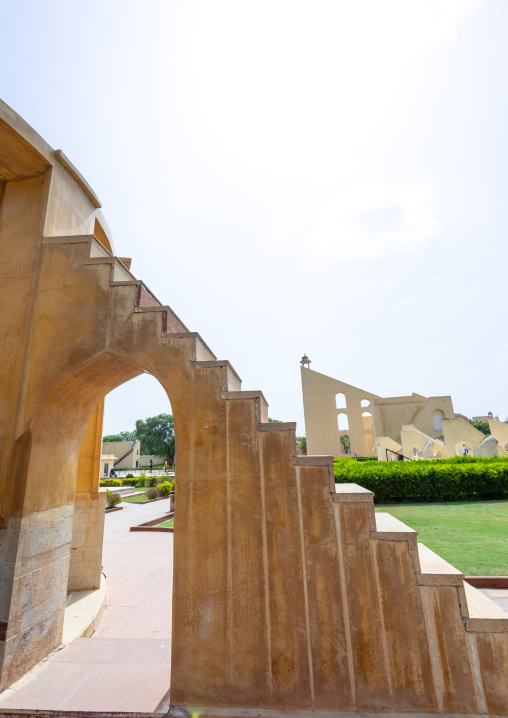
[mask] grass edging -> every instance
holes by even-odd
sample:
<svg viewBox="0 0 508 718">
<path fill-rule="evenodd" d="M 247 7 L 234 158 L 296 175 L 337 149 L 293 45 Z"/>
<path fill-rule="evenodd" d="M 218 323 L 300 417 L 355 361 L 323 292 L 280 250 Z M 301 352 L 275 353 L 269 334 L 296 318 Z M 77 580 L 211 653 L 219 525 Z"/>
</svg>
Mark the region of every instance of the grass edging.
<svg viewBox="0 0 508 718">
<path fill-rule="evenodd" d="M 118 507 L 109 508 L 111 509 L 106 509 L 105 512 L 107 514 L 113 512 L 122 510 L 124 508 L 121 506 L 116 506 Z"/>
<path fill-rule="evenodd" d="M 174 532 L 174 528 L 166 527 L 160 527 L 157 525 L 174 517 L 174 512 L 170 512 L 170 513 L 156 519 L 153 519 L 137 526 L 131 526 L 129 531 L 145 531 L 168 532 Z"/>
</svg>

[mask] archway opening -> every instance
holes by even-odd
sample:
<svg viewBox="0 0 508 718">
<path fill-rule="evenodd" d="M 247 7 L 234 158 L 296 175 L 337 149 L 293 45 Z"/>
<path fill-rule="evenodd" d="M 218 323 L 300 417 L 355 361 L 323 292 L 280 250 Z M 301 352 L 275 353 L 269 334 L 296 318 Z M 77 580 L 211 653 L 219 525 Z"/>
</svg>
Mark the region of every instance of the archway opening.
<svg viewBox="0 0 508 718">
<path fill-rule="evenodd" d="M 347 414 L 342 412 L 343 413 L 339 413 L 337 418 L 338 424 L 338 430 L 341 431 L 348 431 L 349 429 L 349 423 Z"/>
<path fill-rule="evenodd" d="M 438 409 L 436 409 L 431 412 L 431 414 L 433 429 L 436 432 L 442 432 L 442 419 L 444 419 L 444 412 Z"/>
<path fill-rule="evenodd" d="M 63 617 L 71 573 L 69 566 L 75 565 L 72 590 L 95 589 L 100 570 L 102 553 L 102 532 L 104 524 L 104 502 L 98 489 L 99 474 L 94 446 L 90 461 L 82 461 L 89 467 L 82 474 L 78 473 L 81 449 L 92 415 L 98 416 L 105 395 L 118 386 L 144 373 L 146 368 L 106 351 L 68 372 L 48 389 L 40 402 L 29 429 L 16 441 L 13 459 L 17 468 L 15 478 L 16 484 L 9 507 L 5 507 L 7 517 L 21 520 L 20 532 L 29 531 L 33 514 L 37 517 L 38 541 L 32 563 L 34 567 L 17 579 L 18 590 L 28 597 L 23 610 L 38 616 L 49 632 L 47 639 L 42 642 L 36 629 L 26 637 L 26 650 L 33 665 L 61 642 Z M 50 587 L 52 599 L 50 603 L 44 598 L 44 592 L 34 592 L 31 587 L 38 579 L 38 563 L 49 549 L 58 559 L 44 567 L 44 584 Z M 101 421 L 97 421 L 95 437 L 99 431 L 98 453 L 100 457 Z M 168 586 L 173 583 L 168 570 Z M 171 600 L 166 610 L 171 615 Z M 13 664 L 13 672 L 18 670 L 17 664 Z"/>
<path fill-rule="evenodd" d="M 366 453 L 372 453 L 375 449 L 375 435 L 372 433 L 367 433 L 365 436 L 365 445 Z"/>
<path fill-rule="evenodd" d="M 363 411 L 362 416 L 363 428 L 367 430 L 373 428 L 373 421 L 372 412 L 370 411 Z"/>
<path fill-rule="evenodd" d="M 336 408 L 339 409 L 345 409 L 347 405 L 346 402 L 346 397 L 344 393 L 340 392 L 336 394 Z"/>
<path fill-rule="evenodd" d="M 106 516 L 102 557 L 104 572 L 107 576 L 108 606 L 95 637 L 138 639 L 164 638 L 169 647 L 172 627 L 173 567 L 174 534 L 168 529 L 174 529 L 174 495 L 164 496 L 157 487 L 174 482 L 176 469 L 175 450 L 177 445 L 171 404 L 165 390 L 155 377 L 145 373 L 115 388 L 105 399 L 103 435 L 103 452 L 112 452 L 117 456 L 114 466 L 116 478 L 123 486 L 108 490 L 128 492 L 121 497 L 122 511 Z M 130 531 L 131 527 L 141 526 L 147 522 L 154 522 L 158 531 Z M 126 600 L 132 611 L 124 618 L 122 612 Z M 133 623 L 132 615 L 139 615 L 140 621 Z M 153 621 L 147 620 L 148 615 L 153 615 Z"/>
</svg>

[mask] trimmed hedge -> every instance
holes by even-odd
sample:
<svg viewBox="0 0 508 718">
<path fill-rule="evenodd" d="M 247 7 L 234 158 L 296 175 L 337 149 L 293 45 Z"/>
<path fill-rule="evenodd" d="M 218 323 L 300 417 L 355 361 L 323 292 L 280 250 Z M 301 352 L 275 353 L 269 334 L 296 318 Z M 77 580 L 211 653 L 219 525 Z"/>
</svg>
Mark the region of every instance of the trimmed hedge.
<svg viewBox="0 0 508 718">
<path fill-rule="evenodd" d="M 433 502 L 444 501 L 508 499 L 508 458 L 493 457 L 481 458 L 459 456 L 448 459 L 441 459 L 410 461 L 375 462 L 358 462 L 353 459 L 334 459 L 334 471 L 336 483 L 356 483 L 374 492 L 376 503 L 411 501 Z"/>
<path fill-rule="evenodd" d="M 143 486 L 144 484 L 144 480 L 143 478 L 135 477 L 127 477 L 122 480 L 122 486 L 129 486 L 136 487 L 140 485 Z"/>
<path fill-rule="evenodd" d="M 103 487 L 121 487 L 122 485 L 122 480 L 118 479 L 111 478 L 109 479 L 101 480 L 100 482 L 100 486 Z"/>
</svg>

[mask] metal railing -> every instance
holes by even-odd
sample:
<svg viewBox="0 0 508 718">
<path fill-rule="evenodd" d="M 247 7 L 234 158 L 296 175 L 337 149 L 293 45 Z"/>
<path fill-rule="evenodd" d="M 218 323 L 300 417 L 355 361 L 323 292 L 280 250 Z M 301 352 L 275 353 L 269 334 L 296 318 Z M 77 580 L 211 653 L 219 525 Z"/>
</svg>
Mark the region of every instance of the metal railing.
<svg viewBox="0 0 508 718">
<path fill-rule="evenodd" d="M 386 450 L 385 448 L 386 454 L 386 460 L 390 462 L 390 459 L 388 455 L 389 453 L 394 455 L 398 457 L 396 460 L 400 461 L 404 460 L 409 461 L 413 460 L 398 452 L 394 451 L 387 448 Z"/>
</svg>

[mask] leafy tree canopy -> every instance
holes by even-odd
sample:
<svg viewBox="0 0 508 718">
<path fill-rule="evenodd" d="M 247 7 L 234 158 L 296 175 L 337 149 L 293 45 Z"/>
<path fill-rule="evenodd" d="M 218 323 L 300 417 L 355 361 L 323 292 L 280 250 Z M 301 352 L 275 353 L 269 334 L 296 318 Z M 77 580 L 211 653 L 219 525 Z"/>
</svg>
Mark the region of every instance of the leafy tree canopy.
<svg viewBox="0 0 508 718">
<path fill-rule="evenodd" d="M 140 440 L 143 454 L 150 454 L 164 456 L 171 461 L 174 459 L 175 447 L 174 424 L 172 415 L 166 414 L 161 414 L 154 417 L 150 417 L 145 420 L 140 419 L 136 421 L 136 438 Z"/>
<path fill-rule="evenodd" d="M 300 441 L 300 446 L 303 453 L 305 454 L 307 453 L 307 449 L 306 438 L 305 436 L 301 437 L 296 437 L 296 439 L 299 443 Z"/>
<path fill-rule="evenodd" d="M 140 419 L 136 421 L 136 427 L 134 431 L 122 431 L 117 434 L 105 435 L 102 442 L 129 441 L 139 440 L 141 444 L 141 453 L 147 455 L 153 455 L 164 456 L 170 462 L 174 461 L 175 449 L 174 424 L 172 415 L 166 414 L 162 414 L 148 418 L 144 420 Z"/>
<path fill-rule="evenodd" d="M 490 428 L 488 422 L 484 421 L 479 421 L 475 422 L 470 422 L 473 427 L 474 427 L 486 435 L 490 435 L 491 433 Z"/>
<path fill-rule="evenodd" d="M 135 431 L 123 431 L 117 434 L 107 435 L 103 437 L 103 442 L 110 442 L 131 441 L 136 440 L 137 436 Z"/>
</svg>

